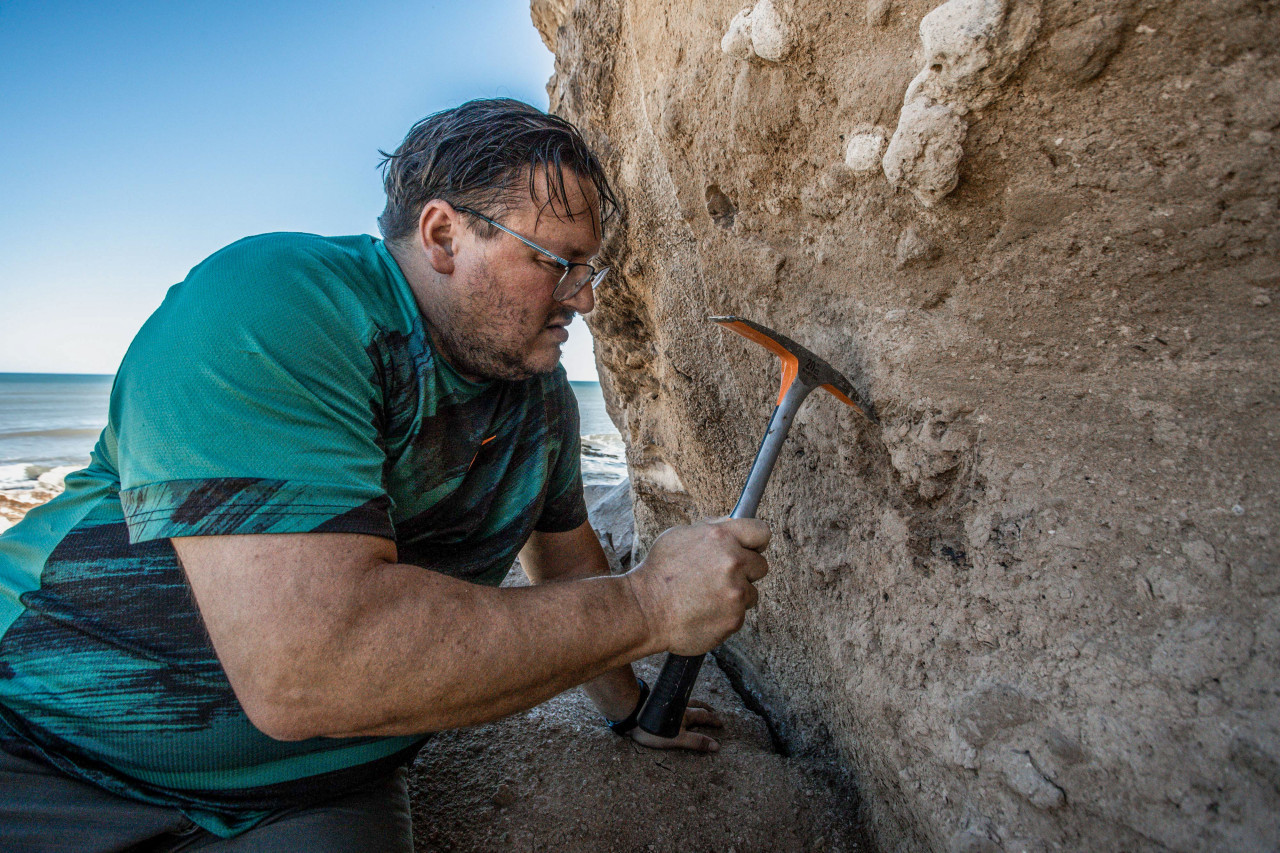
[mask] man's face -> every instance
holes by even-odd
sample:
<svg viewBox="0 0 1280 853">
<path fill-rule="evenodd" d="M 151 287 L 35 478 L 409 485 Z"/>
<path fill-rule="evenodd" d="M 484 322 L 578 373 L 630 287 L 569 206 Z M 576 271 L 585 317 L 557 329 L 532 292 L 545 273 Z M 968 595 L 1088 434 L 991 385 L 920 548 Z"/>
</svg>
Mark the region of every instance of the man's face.
<svg viewBox="0 0 1280 853">
<path fill-rule="evenodd" d="M 576 313 L 588 313 L 595 305 L 590 285 L 565 301 L 556 301 L 552 294 L 565 268 L 501 230 L 492 239 L 479 236 L 485 225 L 467 214 L 459 213 L 459 232 L 454 255 L 455 269 L 443 304 L 432 305 L 434 341 L 452 365 L 469 378 L 519 380 L 554 370 L 561 356 L 561 346 L 568 338 L 567 326 Z M 567 172 L 565 181 L 571 220 L 559 202 L 554 213 L 549 205 L 538 214 L 547 193 L 545 174 L 538 174 L 534 198 L 525 198 L 521 205 L 494 217 L 496 221 L 564 259 L 575 262 L 587 262 L 599 252 L 601 244 L 598 200 L 590 184 Z"/>
</svg>

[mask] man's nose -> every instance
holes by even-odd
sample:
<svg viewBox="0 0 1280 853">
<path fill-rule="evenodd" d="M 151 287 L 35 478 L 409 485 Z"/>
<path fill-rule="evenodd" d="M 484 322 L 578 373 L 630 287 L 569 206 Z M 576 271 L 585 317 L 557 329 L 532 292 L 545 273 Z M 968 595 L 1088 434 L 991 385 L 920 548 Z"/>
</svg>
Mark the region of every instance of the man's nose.
<svg viewBox="0 0 1280 853">
<path fill-rule="evenodd" d="M 567 299 L 561 301 L 562 304 L 571 308 L 579 314 L 585 315 L 593 309 L 595 304 L 594 291 L 589 282 L 587 283 L 576 293 Z"/>
</svg>

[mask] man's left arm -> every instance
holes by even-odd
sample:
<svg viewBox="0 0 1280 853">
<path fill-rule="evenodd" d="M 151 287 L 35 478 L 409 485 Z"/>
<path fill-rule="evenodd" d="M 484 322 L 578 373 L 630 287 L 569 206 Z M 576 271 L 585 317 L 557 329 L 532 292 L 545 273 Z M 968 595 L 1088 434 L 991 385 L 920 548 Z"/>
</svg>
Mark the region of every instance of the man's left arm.
<svg viewBox="0 0 1280 853">
<path fill-rule="evenodd" d="M 585 578 L 610 574 L 607 559 L 589 521 L 567 532 L 534 532 L 520 553 L 520 563 L 532 584 L 539 584 Z M 630 664 L 609 671 L 582 686 L 594 705 L 608 720 L 624 720 L 636 707 L 641 693 Z M 716 752 L 719 748 L 718 741 L 708 736 L 688 729 L 694 726 L 720 726 L 720 720 L 710 708 L 701 702 L 691 701 L 685 715 L 681 731 L 674 739 L 660 738 L 635 727 L 630 734 L 637 743 L 656 748 L 681 748 L 705 752 Z"/>
</svg>

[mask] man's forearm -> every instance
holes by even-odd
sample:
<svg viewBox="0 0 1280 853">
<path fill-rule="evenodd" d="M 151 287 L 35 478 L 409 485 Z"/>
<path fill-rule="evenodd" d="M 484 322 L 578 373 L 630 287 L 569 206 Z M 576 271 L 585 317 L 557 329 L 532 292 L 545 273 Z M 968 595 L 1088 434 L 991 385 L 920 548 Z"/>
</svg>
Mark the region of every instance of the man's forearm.
<svg viewBox="0 0 1280 853">
<path fill-rule="evenodd" d="M 384 567 L 381 582 L 387 592 L 382 616 L 360 620 L 361 626 L 378 628 L 353 641 L 366 652 L 348 653 L 330 683 L 314 697 L 324 708 L 310 728 L 334 736 L 410 734 L 487 722 L 533 706 L 569 688 L 626 665 L 631 660 L 657 650 L 625 578 L 598 578 L 523 589 L 497 589 L 478 587 L 411 566 L 391 565 Z M 414 662 L 413 671 L 397 673 L 397 662 Z M 425 586 L 420 595 L 404 594 L 406 586 Z M 419 597 L 433 604 L 428 611 L 415 602 Z M 606 681 L 618 680 L 612 672 Z"/>
<path fill-rule="evenodd" d="M 331 533 L 190 537 L 172 539 L 223 670 L 249 719 L 266 734 L 281 739 L 336 736 L 413 734 L 485 722 L 534 705 L 574 685 L 595 679 L 640 657 L 663 651 L 698 655 L 739 628 L 768 566 L 759 552 L 768 542 L 768 529 L 751 520 L 727 520 L 669 530 L 654 543 L 645 562 L 624 577 L 599 577 L 506 590 L 479 586 L 396 561 L 394 542 L 368 535 Z M 581 531 L 546 537 L 546 553 L 582 540 Z M 603 690 L 622 690 L 622 674 L 600 681 Z M 635 697 L 618 695 L 616 714 Z"/>
<path fill-rule="evenodd" d="M 627 577 L 596 577 L 524 588 L 496 588 L 476 585 L 395 560 L 395 548 L 383 539 L 335 534 L 174 539 L 224 671 L 250 720 L 269 736 L 292 740 L 316 736 L 404 735 L 483 723 L 529 707 L 661 648 Z M 541 537 L 542 544 L 571 557 L 568 566 L 592 564 L 577 553 L 599 547 L 588 525 L 584 529 Z M 264 630 L 264 614 L 270 614 L 273 627 Z"/>
<path fill-rule="evenodd" d="M 628 663 L 609 671 L 581 686 L 597 709 L 606 719 L 617 721 L 625 719 L 632 713 L 639 699 L 640 692 L 633 669 Z"/>
<path fill-rule="evenodd" d="M 558 534 L 536 534 L 521 552 L 521 565 L 532 583 L 541 584 L 609 575 L 609 564 L 595 532 L 587 523 L 576 530 Z M 608 719 L 617 720 L 626 718 L 634 709 L 639 697 L 639 689 L 630 663 L 610 670 L 581 686 L 600 713 Z"/>
<path fill-rule="evenodd" d="M 630 662 L 620 666 L 607 671 L 596 678 L 581 685 L 584 691 L 595 707 L 606 719 L 615 720 L 625 719 L 635 708 L 641 694 Z M 601 566 L 582 565 L 569 569 L 551 578 L 542 578 L 539 583 L 580 580 L 607 574 L 609 568 L 606 563 Z"/>
</svg>

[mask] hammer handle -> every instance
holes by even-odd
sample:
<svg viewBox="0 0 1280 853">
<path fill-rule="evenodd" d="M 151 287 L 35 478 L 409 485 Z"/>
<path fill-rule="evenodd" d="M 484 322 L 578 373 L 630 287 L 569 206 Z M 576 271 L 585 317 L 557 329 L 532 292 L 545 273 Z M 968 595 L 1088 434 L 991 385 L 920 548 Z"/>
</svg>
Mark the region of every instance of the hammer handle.
<svg viewBox="0 0 1280 853">
<path fill-rule="evenodd" d="M 649 697 L 638 720 L 639 727 L 647 732 L 666 738 L 673 738 L 679 734 L 690 695 L 706 655 L 688 656 L 668 654 L 659 678 Z"/>
<path fill-rule="evenodd" d="M 646 732 L 668 739 L 679 734 L 687 704 L 705 655 L 691 657 L 669 653 L 659 678 L 639 716 L 638 726 Z M 754 516 L 782 444 L 800 406 L 811 389 L 801 381 L 795 381 L 787 390 L 782 400 L 775 408 L 740 497 L 730 518 L 750 518 Z"/>
</svg>

